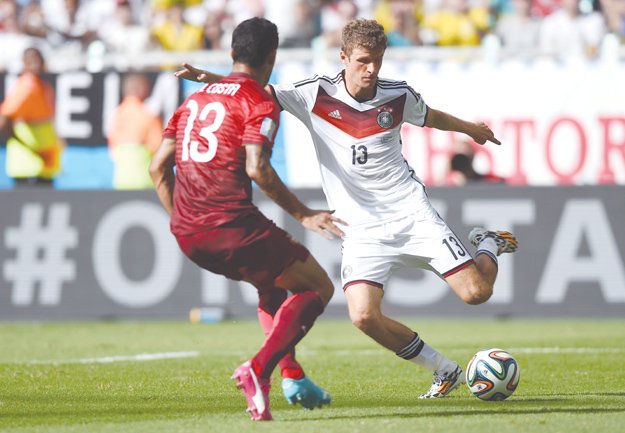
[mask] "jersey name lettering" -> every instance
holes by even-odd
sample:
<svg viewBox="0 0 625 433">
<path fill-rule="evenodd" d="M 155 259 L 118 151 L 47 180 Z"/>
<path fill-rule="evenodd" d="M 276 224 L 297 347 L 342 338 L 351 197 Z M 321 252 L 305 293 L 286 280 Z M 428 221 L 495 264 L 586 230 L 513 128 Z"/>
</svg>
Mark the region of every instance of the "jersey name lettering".
<svg viewBox="0 0 625 433">
<path fill-rule="evenodd" d="M 240 88 L 241 86 L 240 84 L 232 83 L 214 83 L 207 86 L 204 91 L 205 93 L 226 95 L 227 96 L 234 96 Z"/>
</svg>

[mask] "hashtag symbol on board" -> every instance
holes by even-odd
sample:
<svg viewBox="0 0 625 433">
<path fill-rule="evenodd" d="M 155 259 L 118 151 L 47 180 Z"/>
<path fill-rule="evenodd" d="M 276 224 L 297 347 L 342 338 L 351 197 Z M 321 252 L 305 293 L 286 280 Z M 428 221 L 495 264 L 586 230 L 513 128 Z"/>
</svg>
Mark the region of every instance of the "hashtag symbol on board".
<svg viewBox="0 0 625 433">
<path fill-rule="evenodd" d="M 60 302 L 63 282 L 75 280 L 76 268 L 74 261 L 66 257 L 66 252 L 78 245 L 78 231 L 70 225 L 70 206 L 65 203 L 55 203 L 50 206 L 47 221 L 44 221 L 44 205 L 35 203 L 27 203 L 22 208 L 20 225 L 5 228 L 5 246 L 15 251 L 14 257 L 6 260 L 3 269 L 4 279 L 12 284 L 12 293 L 11 300 L 14 305 L 29 305 L 34 302 L 36 290 L 39 287 L 39 303 L 43 305 L 55 305 Z"/>
</svg>

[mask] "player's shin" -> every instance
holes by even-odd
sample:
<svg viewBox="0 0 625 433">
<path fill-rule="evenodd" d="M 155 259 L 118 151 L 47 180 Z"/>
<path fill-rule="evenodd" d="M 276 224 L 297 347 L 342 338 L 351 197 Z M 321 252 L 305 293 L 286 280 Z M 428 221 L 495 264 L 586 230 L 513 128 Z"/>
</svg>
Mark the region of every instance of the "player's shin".
<svg viewBox="0 0 625 433">
<path fill-rule="evenodd" d="M 252 360 L 253 367 L 259 376 L 268 378 L 280 359 L 290 352 L 305 335 L 312 326 L 315 320 L 323 311 L 324 305 L 318 294 L 312 291 L 294 294 L 281 305 L 274 317 L 272 329 L 261 348 Z"/>
<path fill-rule="evenodd" d="M 278 367 L 280 368 L 281 375 L 283 378 L 298 379 L 302 379 L 305 375 L 304 370 L 295 358 L 295 350 L 294 348 L 286 354 L 278 363 Z M 259 307 L 258 310 L 258 316 L 259 322 L 266 336 L 270 333 L 273 327 L 274 319 L 273 315 Z"/>
<path fill-rule="evenodd" d="M 413 340 L 402 349 L 396 353 L 397 356 L 415 363 L 424 367 L 432 371 L 452 369 L 456 367 L 456 363 L 450 360 L 423 341 L 416 332 Z"/>
</svg>

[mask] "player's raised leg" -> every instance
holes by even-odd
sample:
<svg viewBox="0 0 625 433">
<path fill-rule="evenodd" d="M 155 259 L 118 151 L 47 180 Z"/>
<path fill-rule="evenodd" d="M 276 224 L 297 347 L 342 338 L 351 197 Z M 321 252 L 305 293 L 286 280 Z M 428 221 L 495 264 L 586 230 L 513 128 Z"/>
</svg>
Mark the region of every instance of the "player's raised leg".
<svg viewBox="0 0 625 433">
<path fill-rule="evenodd" d="M 417 333 L 401 323 L 384 315 L 381 310 L 381 302 L 383 294 L 382 288 L 377 285 L 362 282 L 355 284 L 347 284 L 345 290 L 350 317 L 355 326 L 381 345 L 394 352 L 398 356 L 428 369 L 434 373 L 435 380 L 427 393 L 419 398 L 433 398 L 446 396 L 464 381 L 462 370 L 457 363 L 447 358 L 435 349 L 423 341 Z"/>
<path fill-rule="evenodd" d="M 477 247 L 474 263 L 444 278 L 448 284 L 461 299 L 469 304 L 476 305 L 487 301 L 493 293 L 493 288 L 498 269 L 498 262 L 497 257 L 504 252 L 509 253 L 516 251 L 518 243 L 514 235 L 508 232 L 494 232 L 476 228 L 469 235 L 470 242 Z M 458 366 L 454 369 L 435 371 L 432 384 L 430 390 L 419 398 L 435 398 L 443 396 L 465 381 L 462 369 Z"/>
<path fill-rule="evenodd" d="M 504 253 L 514 253 L 518 247 L 518 242 L 515 236 L 505 231 L 489 231 L 479 228 L 474 228 L 469 235 L 469 240 L 477 249 L 474 260 L 476 262 L 445 278 L 448 284 L 463 301 L 472 305 L 477 305 L 485 302 L 491 297 L 498 270 L 498 256 Z"/>
</svg>

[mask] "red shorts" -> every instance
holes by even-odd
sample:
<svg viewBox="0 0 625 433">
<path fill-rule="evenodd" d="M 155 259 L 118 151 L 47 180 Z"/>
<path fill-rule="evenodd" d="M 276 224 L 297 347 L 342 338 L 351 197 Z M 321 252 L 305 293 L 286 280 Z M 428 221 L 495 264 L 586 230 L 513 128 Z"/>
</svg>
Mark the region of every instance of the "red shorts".
<svg viewBox="0 0 625 433">
<path fill-rule="evenodd" d="M 310 254 L 304 246 L 292 239 L 288 233 L 277 226 L 260 212 L 246 214 L 231 222 L 217 228 L 211 229 L 187 236 L 177 236 L 176 238 L 183 253 L 199 266 L 211 272 L 223 275 L 230 279 L 248 281 L 258 288 L 273 286 L 276 278 L 281 275 L 284 270 L 296 260 L 305 261 Z"/>
</svg>

